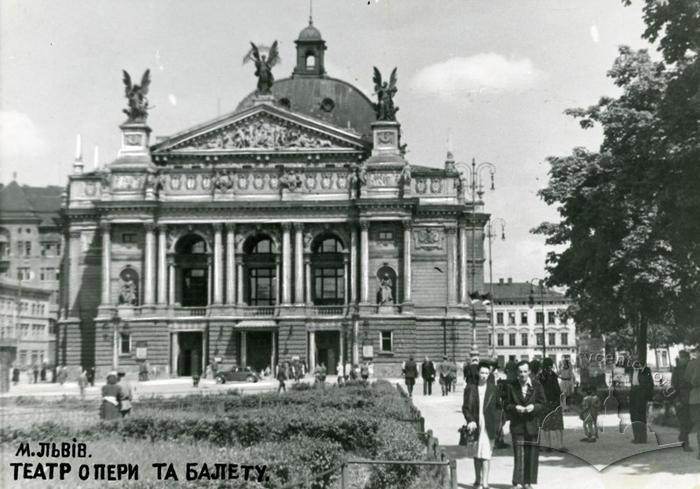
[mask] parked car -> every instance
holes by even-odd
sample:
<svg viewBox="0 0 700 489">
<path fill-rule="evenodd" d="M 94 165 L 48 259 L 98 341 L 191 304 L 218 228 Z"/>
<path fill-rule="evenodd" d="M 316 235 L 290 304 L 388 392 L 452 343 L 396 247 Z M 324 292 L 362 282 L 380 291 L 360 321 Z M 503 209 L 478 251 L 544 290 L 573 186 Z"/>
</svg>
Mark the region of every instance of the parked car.
<svg viewBox="0 0 700 489">
<path fill-rule="evenodd" d="M 223 384 L 227 382 L 258 382 L 260 379 L 259 375 L 249 367 L 245 369 L 241 369 L 238 367 L 234 367 L 231 369 L 217 372 L 215 377 L 216 383 Z"/>
</svg>

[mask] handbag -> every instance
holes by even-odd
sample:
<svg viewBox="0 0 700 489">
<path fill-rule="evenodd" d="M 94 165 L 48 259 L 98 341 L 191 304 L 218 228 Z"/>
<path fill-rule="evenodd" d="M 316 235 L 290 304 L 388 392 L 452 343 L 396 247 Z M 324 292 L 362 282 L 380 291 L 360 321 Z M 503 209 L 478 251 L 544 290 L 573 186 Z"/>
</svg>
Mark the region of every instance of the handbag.
<svg viewBox="0 0 700 489">
<path fill-rule="evenodd" d="M 470 431 L 468 430 L 467 425 L 464 425 L 458 430 L 460 434 L 459 443 L 460 446 L 468 446 L 469 448 L 470 444 L 475 444 L 478 442 L 479 432 L 480 428 L 478 426 L 476 430 Z"/>
</svg>

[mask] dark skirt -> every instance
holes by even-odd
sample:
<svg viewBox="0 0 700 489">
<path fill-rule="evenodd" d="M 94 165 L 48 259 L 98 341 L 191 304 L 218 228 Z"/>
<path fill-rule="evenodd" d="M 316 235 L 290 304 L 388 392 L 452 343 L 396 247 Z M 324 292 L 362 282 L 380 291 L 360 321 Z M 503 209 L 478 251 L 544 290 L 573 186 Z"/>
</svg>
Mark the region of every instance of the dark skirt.
<svg viewBox="0 0 700 489">
<path fill-rule="evenodd" d="M 559 401 L 549 401 L 544 405 L 546 406 L 542 416 L 542 431 L 555 431 L 564 429 L 563 422 L 563 416 Z"/>
</svg>

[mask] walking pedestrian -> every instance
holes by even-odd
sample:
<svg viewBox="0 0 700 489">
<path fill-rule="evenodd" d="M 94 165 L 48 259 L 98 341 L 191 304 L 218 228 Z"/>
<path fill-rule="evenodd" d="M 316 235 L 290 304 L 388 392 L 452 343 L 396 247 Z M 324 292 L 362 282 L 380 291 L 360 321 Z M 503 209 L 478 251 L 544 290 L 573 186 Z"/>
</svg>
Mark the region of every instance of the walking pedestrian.
<svg viewBox="0 0 700 489">
<path fill-rule="evenodd" d="M 90 386 L 94 386 L 95 374 L 95 367 L 93 366 L 94 367 L 90 367 L 87 372 L 88 381 L 90 385 Z"/>
<path fill-rule="evenodd" d="M 417 366 L 413 358 L 413 355 L 410 355 L 408 361 L 405 362 L 403 366 L 403 373 L 409 396 L 412 397 L 413 388 L 415 384 L 415 380 L 418 375 Z"/>
<path fill-rule="evenodd" d="M 17 386 L 20 380 L 20 369 L 16 366 L 18 365 L 14 365 L 12 371 L 12 381 L 13 385 Z"/>
<path fill-rule="evenodd" d="M 465 381 L 465 384 L 471 384 L 475 385 L 478 384 L 479 378 L 479 364 L 480 364 L 478 356 L 473 356 L 469 362 L 469 360 L 465 362 L 463 369 L 463 373 Z"/>
<path fill-rule="evenodd" d="M 81 400 L 85 400 L 85 389 L 88 384 L 87 377 L 87 373 L 85 369 L 81 367 L 81 372 L 78 378 L 78 388 L 79 386 Z"/>
<path fill-rule="evenodd" d="M 277 371 L 276 378 L 279 383 L 277 392 L 279 393 L 283 390 L 286 394 L 286 385 L 285 383 L 289 376 L 287 362 L 285 362 L 277 366 Z"/>
<path fill-rule="evenodd" d="M 546 437 L 547 441 L 547 446 L 544 451 L 551 452 L 553 448 L 551 440 L 551 435 L 552 431 L 557 433 L 559 449 L 558 450 L 564 452 L 569 451 L 564 447 L 563 440 L 563 417 L 561 401 L 562 393 L 558 381 L 558 376 L 553 370 L 554 361 L 550 358 L 545 358 L 543 362 L 543 368 L 537 379 L 543 388 L 546 400 L 546 404 L 542 416 L 542 430 Z"/>
<path fill-rule="evenodd" d="M 683 450 L 687 452 L 693 451 L 689 444 L 689 434 L 692 428 L 692 423 L 690 417 L 690 410 L 689 401 L 691 385 L 685 375 L 690 357 L 688 351 L 682 350 L 678 354 L 677 366 L 673 369 L 671 383 L 675 393 L 674 399 L 676 406 L 676 411 L 679 424 L 679 440 L 682 444 Z"/>
<path fill-rule="evenodd" d="M 436 373 L 435 367 L 432 361 L 426 356 L 421 366 L 421 376 L 423 380 L 423 395 L 432 395 L 432 385 L 434 381 Z"/>
<path fill-rule="evenodd" d="M 562 399 L 563 410 L 566 411 L 569 400 L 569 398 L 574 394 L 575 376 L 570 360 L 566 357 L 562 363 L 561 367 L 559 370 L 559 382 L 561 391 L 564 397 Z"/>
<path fill-rule="evenodd" d="M 510 428 L 514 454 L 514 465 L 512 481 L 514 487 L 529 489 L 538 482 L 539 444 L 538 438 L 540 423 L 539 419 L 546 401 L 542 386 L 535 380 L 531 378 L 529 362 L 522 360 L 517 365 L 517 381 L 509 383 L 506 388 L 506 404 L 505 409 L 510 417 Z"/>
<path fill-rule="evenodd" d="M 367 382 L 369 377 L 369 363 L 370 362 L 366 361 L 362 364 L 360 371 L 360 375 L 363 382 Z"/>
<path fill-rule="evenodd" d="M 129 415 L 132 409 L 132 402 L 134 399 L 134 391 L 129 381 L 125 378 L 126 374 L 123 370 L 118 373 L 118 384 L 120 388 L 121 395 L 121 399 L 120 412 L 122 417 Z"/>
<path fill-rule="evenodd" d="M 451 383 L 450 376 L 450 367 L 448 361 L 448 357 L 444 354 L 442 361 L 438 366 L 439 375 L 440 375 L 439 381 L 441 386 L 442 396 L 446 396 L 449 392 L 449 383 Z"/>
<path fill-rule="evenodd" d="M 33 381 L 35 384 L 38 383 L 39 369 L 37 365 L 38 364 L 34 364 L 32 369 L 33 377 Z"/>
<path fill-rule="evenodd" d="M 107 376 L 107 383 L 101 388 L 102 401 L 99 413 L 100 418 L 105 421 L 121 419 L 120 407 L 121 401 L 121 388 L 117 385 L 118 379 L 118 375 L 116 371 L 112 371 Z"/>
<path fill-rule="evenodd" d="M 582 405 L 582 409 L 580 414 L 580 418 L 583 422 L 584 432 L 587 437 L 580 441 L 592 442 L 596 442 L 598 438 L 598 430 L 597 419 L 601 405 L 600 400 L 596 392 L 596 388 L 589 384 L 585 389 L 586 396 L 583 398 Z"/>
<path fill-rule="evenodd" d="M 488 382 L 488 378 L 491 373 L 488 362 L 481 362 L 477 365 L 479 377 L 476 384 L 470 383 L 465 386 L 462 411 L 467 423 L 467 429 L 473 438 L 477 440 L 476 444 L 468 444 L 469 456 L 474 459 L 475 478 L 474 487 L 478 489 L 487 489 L 488 485 L 490 462 L 500 416 L 497 407 L 500 401 L 495 385 Z"/>
</svg>

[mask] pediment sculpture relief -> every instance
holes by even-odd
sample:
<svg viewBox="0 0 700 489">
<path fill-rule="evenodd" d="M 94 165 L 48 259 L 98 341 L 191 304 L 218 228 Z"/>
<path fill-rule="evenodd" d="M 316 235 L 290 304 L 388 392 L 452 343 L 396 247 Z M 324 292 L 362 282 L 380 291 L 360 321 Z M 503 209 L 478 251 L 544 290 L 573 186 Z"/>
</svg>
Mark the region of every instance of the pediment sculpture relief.
<svg viewBox="0 0 700 489">
<path fill-rule="evenodd" d="M 444 250 L 443 244 L 444 236 L 441 230 L 433 228 L 425 228 L 423 229 L 418 229 L 415 233 L 415 246 L 417 249 L 430 250 Z"/>
<path fill-rule="evenodd" d="M 309 149 L 330 148 L 336 146 L 330 139 L 304 131 L 297 127 L 284 125 L 267 119 L 259 119 L 254 122 L 227 128 L 215 135 L 205 136 L 184 143 L 176 149 L 200 150 L 245 149 Z"/>
</svg>

